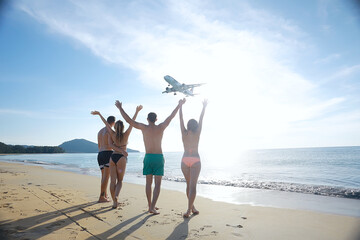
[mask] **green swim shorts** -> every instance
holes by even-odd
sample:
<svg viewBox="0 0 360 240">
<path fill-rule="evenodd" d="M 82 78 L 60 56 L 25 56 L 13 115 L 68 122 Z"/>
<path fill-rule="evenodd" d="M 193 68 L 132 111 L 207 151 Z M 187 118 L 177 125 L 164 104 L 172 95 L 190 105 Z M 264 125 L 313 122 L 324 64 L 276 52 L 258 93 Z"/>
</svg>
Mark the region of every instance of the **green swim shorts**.
<svg viewBox="0 0 360 240">
<path fill-rule="evenodd" d="M 156 175 L 163 176 L 164 174 L 164 159 L 163 154 L 146 154 L 143 163 L 143 175 Z"/>
</svg>

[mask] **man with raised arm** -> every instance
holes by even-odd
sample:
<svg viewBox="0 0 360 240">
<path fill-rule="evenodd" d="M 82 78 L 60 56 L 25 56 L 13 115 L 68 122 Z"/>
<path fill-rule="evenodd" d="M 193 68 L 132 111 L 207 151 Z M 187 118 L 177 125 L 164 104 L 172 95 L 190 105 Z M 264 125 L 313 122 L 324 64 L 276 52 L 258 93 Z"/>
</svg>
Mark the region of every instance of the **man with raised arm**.
<svg viewBox="0 0 360 240">
<path fill-rule="evenodd" d="M 142 131 L 146 154 L 144 159 L 143 166 L 143 175 L 146 175 L 146 189 L 145 187 L 148 202 L 149 212 L 155 215 L 159 213 L 156 207 L 156 203 L 159 196 L 162 177 L 164 174 L 164 159 L 161 144 L 164 131 L 170 123 L 173 118 L 174 118 L 180 107 L 184 104 L 186 100 L 182 98 L 177 106 L 173 111 L 169 117 L 165 119 L 166 120 L 158 125 L 154 124 L 157 120 L 157 115 L 152 112 L 149 113 L 147 118 L 148 124 L 139 123 L 131 119 L 126 112 L 122 109 L 122 103 L 117 100 L 115 104 L 119 110 L 125 121 L 135 128 L 139 129 Z M 155 180 L 155 185 L 153 193 L 153 197 L 151 201 L 152 187 L 153 177 Z"/>
<path fill-rule="evenodd" d="M 98 202 L 109 202 L 109 200 L 107 196 L 107 188 L 109 177 L 109 161 L 113 151 L 108 140 L 110 135 L 106 127 L 103 127 L 98 133 L 98 146 L 99 152 L 97 158 L 100 170 L 101 170 L 101 189 L 99 198 Z M 115 123 L 115 117 L 110 115 L 107 119 L 107 121 L 111 127 L 113 127 Z"/>
</svg>

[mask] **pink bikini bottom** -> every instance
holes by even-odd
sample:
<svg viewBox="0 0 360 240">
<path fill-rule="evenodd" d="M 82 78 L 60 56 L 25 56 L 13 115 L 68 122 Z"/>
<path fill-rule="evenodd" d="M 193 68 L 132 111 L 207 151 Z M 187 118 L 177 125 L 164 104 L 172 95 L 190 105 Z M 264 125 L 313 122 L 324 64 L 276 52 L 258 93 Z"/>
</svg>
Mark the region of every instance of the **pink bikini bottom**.
<svg viewBox="0 0 360 240">
<path fill-rule="evenodd" d="M 198 157 L 184 157 L 183 156 L 182 161 L 186 166 L 190 167 L 194 164 L 198 162 L 200 162 L 200 158 Z"/>
</svg>

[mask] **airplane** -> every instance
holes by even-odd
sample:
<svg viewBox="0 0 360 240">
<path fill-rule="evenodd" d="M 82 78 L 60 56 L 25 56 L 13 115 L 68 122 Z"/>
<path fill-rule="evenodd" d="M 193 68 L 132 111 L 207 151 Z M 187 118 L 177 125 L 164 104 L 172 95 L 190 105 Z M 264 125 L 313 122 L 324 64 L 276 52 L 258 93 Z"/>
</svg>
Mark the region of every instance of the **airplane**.
<svg viewBox="0 0 360 240">
<path fill-rule="evenodd" d="M 168 87 L 166 87 L 165 91 L 161 92 L 164 93 L 169 93 L 173 92 L 175 96 L 176 94 L 176 92 L 180 92 L 184 94 L 187 97 L 197 95 L 193 93 L 194 86 L 195 87 L 197 87 L 203 85 L 203 83 L 201 84 L 188 84 L 190 85 L 185 84 L 181 84 L 172 77 L 168 75 L 164 76 L 164 78 L 168 85 Z M 172 86 L 171 88 L 169 87 Z"/>
</svg>

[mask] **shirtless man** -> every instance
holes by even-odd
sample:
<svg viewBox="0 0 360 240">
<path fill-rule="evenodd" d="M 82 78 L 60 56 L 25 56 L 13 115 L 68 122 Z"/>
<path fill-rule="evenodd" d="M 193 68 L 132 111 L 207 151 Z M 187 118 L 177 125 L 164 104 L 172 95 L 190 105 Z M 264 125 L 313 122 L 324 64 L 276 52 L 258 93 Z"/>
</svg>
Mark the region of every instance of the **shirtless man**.
<svg viewBox="0 0 360 240">
<path fill-rule="evenodd" d="M 107 194 L 107 188 L 109 177 L 109 161 L 113 151 L 108 140 L 110 135 L 106 127 L 103 127 L 98 133 L 98 144 L 99 152 L 97 158 L 98 162 L 101 172 L 101 187 L 100 196 L 98 201 L 99 203 L 104 202 L 109 202 L 109 200 Z M 113 127 L 115 122 L 115 117 L 113 116 L 108 116 L 107 121 L 111 127 Z"/>
<path fill-rule="evenodd" d="M 185 99 L 179 101 L 179 103 L 168 118 L 163 122 L 158 125 L 154 124 L 157 120 L 157 116 L 154 112 L 149 113 L 147 118 L 148 124 L 143 124 L 135 121 L 130 118 L 127 113 L 122 109 L 122 102 L 116 101 L 116 105 L 120 111 L 121 114 L 125 120 L 127 122 L 132 126 L 142 131 L 143 137 L 146 153 L 144 160 L 143 175 L 146 175 L 146 192 L 149 210 L 149 212 L 155 215 L 159 213 L 156 207 L 156 203 L 159 196 L 162 177 L 164 174 L 164 159 L 161 144 L 164 131 L 170 123 L 175 116 L 181 106 L 185 103 Z M 153 198 L 151 201 L 152 189 L 153 175 L 155 180 L 155 185 L 153 193 Z"/>
</svg>

